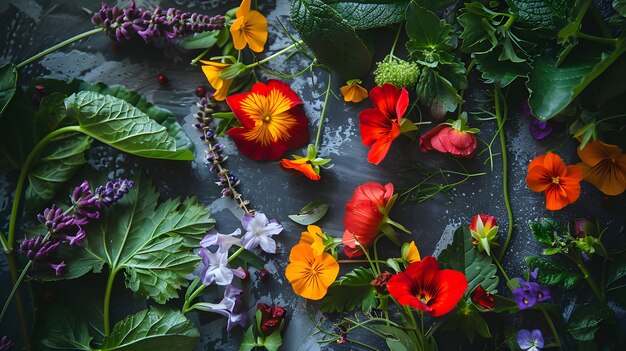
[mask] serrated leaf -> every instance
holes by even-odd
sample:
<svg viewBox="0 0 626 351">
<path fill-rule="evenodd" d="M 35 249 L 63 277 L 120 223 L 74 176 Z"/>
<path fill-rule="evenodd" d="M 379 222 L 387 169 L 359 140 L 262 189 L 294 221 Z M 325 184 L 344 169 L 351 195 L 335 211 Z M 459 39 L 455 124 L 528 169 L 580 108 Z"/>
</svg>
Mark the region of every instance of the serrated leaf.
<svg viewBox="0 0 626 351">
<path fill-rule="evenodd" d="M 194 351 L 199 339 L 199 333 L 195 326 L 179 311 L 172 310 L 161 307 L 152 306 L 147 309 L 125 318 L 114 326 L 110 336 L 105 338 L 101 350 L 105 351 L 109 350 L 126 351 L 159 350 L 176 350 L 181 351 L 190 350 Z"/>
<path fill-rule="evenodd" d="M 300 210 L 299 214 L 295 215 L 289 215 L 288 217 L 293 221 L 301 225 L 310 225 L 315 223 L 325 216 L 330 206 L 320 201 L 313 201 L 305 206 Z"/>
<path fill-rule="evenodd" d="M 569 267 L 554 261 L 549 261 L 539 257 L 530 256 L 526 258 L 525 261 L 532 270 L 539 267 L 538 281 L 542 284 L 553 286 L 557 286 L 563 289 L 568 290 L 574 287 L 580 280 L 580 276 L 572 272 L 572 271 Z"/>
<path fill-rule="evenodd" d="M 17 80 L 18 75 L 17 70 L 14 64 L 10 62 L 0 66 L 0 119 L 4 113 L 7 106 L 10 102 L 16 92 Z"/>
<path fill-rule="evenodd" d="M 531 232 L 534 238 L 541 243 L 547 246 L 552 246 L 555 241 L 559 235 L 563 234 L 564 229 L 563 225 L 556 221 L 548 218 L 544 218 L 542 219 L 531 223 L 530 226 Z"/>
<path fill-rule="evenodd" d="M 353 29 L 361 30 L 385 27 L 397 23 L 404 21 L 406 8 L 409 0 L 388 0 L 384 2 L 373 0 L 362 0 L 360 1 L 323 1 L 333 8 Z"/>
<path fill-rule="evenodd" d="M 406 13 L 406 32 L 410 39 L 406 45 L 409 52 L 413 58 L 427 62 L 434 62 L 441 61 L 441 55 L 446 53 L 453 48 L 450 34 L 451 28 L 448 23 L 432 12 L 420 6 L 416 2 L 411 2 L 407 8 Z"/>
<path fill-rule="evenodd" d="M 376 307 L 376 290 L 370 286 L 330 286 L 326 295 L 321 302 L 320 310 L 327 313 L 352 311 L 358 308 L 365 312 L 369 312 L 371 309 Z"/>
<path fill-rule="evenodd" d="M 93 349 L 90 346 L 92 338 L 89 334 L 88 324 L 71 311 L 53 304 L 47 312 L 45 321 L 43 327 L 44 335 L 39 342 L 45 349 L 62 350 L 81 350 L 90 351 Z"/>
<path fill-rule="evenodd" d="M 594 340 L 595 334 L 600 327 L 602 323 L 615 323 L 615 314 L 605 304 L 588 304 L 580 307 L 573 312 L 565 327 L 574 339 L 578 341 L 589 341 Z"/>
<path fill-rule="evenodd" d="M 361 268 L 355 268 L 355 269 L 347 273 L 334 282 L 331 286 L 370 286 L 372 279 L 373 281 L 376 277 L 371 269 Z"/>
<path fill-rule="evenodd" d="M 559 25 L 566 17 L 573 4 L 571 0 L 506 0 L 510 6 L 510 10 L 516 17 L 519 22 L 534 29 L 539 28 L 557 29 Z"/>
<path fill-rule="evenodd" d="M 489 21 L 485 20 L 483 16 L 473 12 L 466 12 L 457 18 L 459 24 L 464 28 L 460 36 L 462 43 L 460 48 L 463 52 L 470 53 L 485 53 L 489 51 L 499 43 L 495 35 L 496 29 Z"/>
<path fill-rule="evenodd" d="M 282 339 L 281 332 L 277 331 L 266 337 L 263 343 L 263 346 L 269 351 L 278 351 L 279 348 L 282 344 Z"/>
<path fill-rule="evenodd" d="M 369 49 L 353 28 L 332 8 L 319 0 L 292 0 L 290 16 L 292 23 L 305 43 L 314 53 L 319 62 L 327 66 L 336 72 L 343 78 L 352 79 L 364 76 L 369 70 L 372 58 Z"/>
<path fill-rule="evenodd" d="M 423 67 L 416 89 L 417 97 L 420 102 L 430 107 L 430 110 L 436 120 L 444 117 L 447 112 L 455 111 L 457 106 L 462 100 L 457 91 L 448 80 L 444 78 L 435 70 L 429 67 Z"/>
<path fill-rule="evenodd" d="M 525 62 L 516 63 L 508 60 L 504 61 L 500 61 L 499 58 L 500 53 L 495 49 L 485 54 L 478 54 L 474 55 L 477 64 L 476 67 L 482 74 L 481 75 L 486 83 L 492 83 L 499 87 L 505 87 L 512 83 L 517 77 L 527 77 L 531 69 L 530 63 Z"/>
<path fill-rule="evenodd" d="M 485 290 L 490 291 L 494 290 L 498 286 L 499 279 L 496 275 L 497 267 L 492 263 L 491 258 L 484 252 L 480 252 L 475 245 L 472 244 L 472 238 L 468 227 L 460 226 L 454 233 L 453 242 L 440 253 L 438 260 L 442 268 L 456 270 L 464 273 L 468 282 L 467 294 L 472 291 L 480 284 Z"/>
</svg>

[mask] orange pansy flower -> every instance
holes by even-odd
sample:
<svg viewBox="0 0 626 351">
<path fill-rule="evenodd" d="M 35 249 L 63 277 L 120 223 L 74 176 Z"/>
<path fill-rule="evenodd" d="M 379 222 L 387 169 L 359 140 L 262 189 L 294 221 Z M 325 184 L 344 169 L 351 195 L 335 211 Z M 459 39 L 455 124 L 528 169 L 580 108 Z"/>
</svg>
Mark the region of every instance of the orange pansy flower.
<svg viewBox="0 0 626 351">
<path fill-rule="evenodd" d="M 277 160 L 289 149 L 294 149 L 304 146 L 308 140 L 308 120 L 305 115 L 300 98 L 290 88 L 287 84 L 276 80 L 269 80 L 267 84 L 255 83 L 250 92 L 230 95 L 226 100 L 232 111 L 242 127 L 231 128 L 227 133 L 234 141 L 241 152 L 252 159 L 259 160 Z"/>
<path fill-rule="evenodd" d="M 414 241 L 411 241 L 407 248 L 406 252 L 403 255 L 403 257 L 409 264 L 415 262 L 421 261 L 421 257 L 418 249 Z"/>
<path fill-rule="evenodd" d="M 226 68 L 230 67 L 231 64 L 212 61 L 205 61 L 201 60 L 200 62 L 203 63 L 202 70 L 206 77 L 209 83 L 215 90 L 214 96 L 213 96 L 215 100 L 222 101 L 226 99 L 230 86 L 233 81 L 232 79 L 222 79 L 219 74 Z"/>
<path fill-rule="evenodd" d="M 317 255 L 318 255 L 324 252 L 325 246 L 323 240 L 324 237 L 321 229 L 319 226 L 311 225 L 307 225 L 307 231 L 302 232 L 301 235 L 300 244 L 307 244 L 311 246 Z"/>
<path fill-rule="evenodd" d="M 559 210 L 577 200 L 580 194 L 580 182 L 582 179 L 582 172 L 580 168 L 574 165 L 566 166 L 560 157 L 549 151 L 546 155 L 539 156 L 530 163 L 526 180 L 526 184 L 532 191 L 545 193 L 546 201 L 546 208 L 550 210 Z"/>
<path fill-rule="evenodd" d="M 606 195 L 618 195 L 622 193 L 626 190 L 626 154 L 622 154 L 622 149 L 615 145 L 606 144 L 600 141 L 591 141 L 582 150 L 578 149 L 578 154 L 582 161 L 578 165 L 582 170 L 584 179 L 593 185 Z"/>
<path fill-rule="evenodd" d="M 232 36 L 235 49 L 243 50 L 247 44 L 253 52 L 262 52 L 268 36 L 268 31 L 267 20 L 260 12 L 250 9 L 251 4 L 251 0 L 243 0 L 236 12 L 236 19 L 230 28 L 230 31 Z"/>
<path fill-rule="evenodd" d="M 317 254 L 311 245 L 305 243 L 301 243 L 294 246 L 291 251 L 289 258 L 290 262 L 286 269 L 285 275 L 290 282 L 295 293 L 305 298 L 313 300 L 319 300 L 325 296 L 329 286 L 333 283 L 339 272 L 339 265 L 335 259 L 328 253 Z"/>
<path fill-rule="evenodd" d="M 357 79 L 353 79 L 346 82 L 346 84 L 340 88 L 341 92 L 344 97 L 344 102 L 352 102 L 357 103 L 367 98 L 368 94 L 367 90 L 360 85 L 361 81 Z"/>
</svg>

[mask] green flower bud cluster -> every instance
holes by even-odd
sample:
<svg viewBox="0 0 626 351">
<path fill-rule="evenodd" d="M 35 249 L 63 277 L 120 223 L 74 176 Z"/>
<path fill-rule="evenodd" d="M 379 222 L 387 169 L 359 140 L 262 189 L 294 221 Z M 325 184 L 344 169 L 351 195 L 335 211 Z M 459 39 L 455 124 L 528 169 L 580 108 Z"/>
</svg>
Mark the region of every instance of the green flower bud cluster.
<svg viewBox="0 0 626 351">
<path fill-rule="evenodd" d="M 415 86 L 419 79 L 419 65 L 414 62 L 410 62 L 393 57 L 387 56 L 382 62 L 378 62 L 374 75 L 375 81 L 377 85 L 381 86 L 386 83 L 390 83 L 398 88 L 404 87 L 407 88 L 411 88 Z"/>
</svg>

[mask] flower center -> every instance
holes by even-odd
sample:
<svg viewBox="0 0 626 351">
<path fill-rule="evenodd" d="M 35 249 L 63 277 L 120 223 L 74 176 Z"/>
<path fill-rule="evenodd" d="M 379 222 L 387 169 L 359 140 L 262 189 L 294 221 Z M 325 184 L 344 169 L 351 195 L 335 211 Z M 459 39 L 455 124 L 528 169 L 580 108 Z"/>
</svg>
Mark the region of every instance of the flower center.
<svg viewBox="0 0 626 351">
<path fill-rule="evenodd" d="M 271 117 L 267 115 L 263 117 L 263 122 L 265 123 L 269 123 L 271 121 Z"/>
<path fill-rule="evenodd" d="M 552 179 L 552 183 L 557 184 L 559 184 L 559 177 L 557 176 L 558 177 L 553 177 Z"/>
<path fill-rule="evenodd" d="M 432 298 L 433 297 L 424 292 L 420 291 L 417 295 L 416 297 L 423 303 L 426 304 L 430 303 L 429 302 Z"/>
</svg>

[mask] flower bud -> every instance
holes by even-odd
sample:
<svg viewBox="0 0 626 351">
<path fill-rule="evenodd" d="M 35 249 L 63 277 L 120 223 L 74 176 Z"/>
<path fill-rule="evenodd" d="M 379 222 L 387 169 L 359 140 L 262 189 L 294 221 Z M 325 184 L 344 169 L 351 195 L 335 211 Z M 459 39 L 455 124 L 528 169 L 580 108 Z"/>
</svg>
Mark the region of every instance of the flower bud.
<svg viewBox="0 0 626 351">
<path fill-rule="evenodd" d="M 473 244 L 478 245 L 479 251 L 485 251 L 489 256 L 492 247 L 496 247 L 500 245 L 496 241 L 497 238 L 498 228 L 495 217 L 483 214 L 478 214 L 474 216 L 469 228 L 473 239 Z"/>
</svg>

